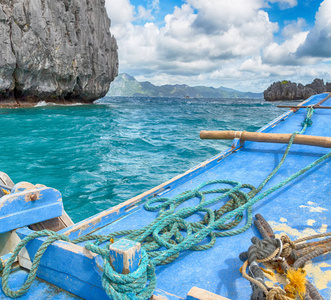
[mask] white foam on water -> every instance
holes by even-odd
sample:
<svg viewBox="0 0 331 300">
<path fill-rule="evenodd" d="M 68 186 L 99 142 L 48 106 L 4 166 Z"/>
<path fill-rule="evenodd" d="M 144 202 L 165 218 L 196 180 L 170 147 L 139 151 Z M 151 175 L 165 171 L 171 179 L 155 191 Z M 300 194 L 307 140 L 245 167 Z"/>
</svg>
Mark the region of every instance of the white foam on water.
<svg viewBox="0 0 331 300">
<path fill-rule="evenodd" d="M 40 101 L 33 107 L 42 107 L 47 106 L 56 105 L 56 104 L 52 102 Z"/>
<path fill-rule="evenodd" d="M 52 102 L 40 101 L 33 107 L 37 107 L 54 106 L 79 106 L 84 104 L 82 103 L 75 103 L 63 104 L 59 104 Z"/>
</svg>

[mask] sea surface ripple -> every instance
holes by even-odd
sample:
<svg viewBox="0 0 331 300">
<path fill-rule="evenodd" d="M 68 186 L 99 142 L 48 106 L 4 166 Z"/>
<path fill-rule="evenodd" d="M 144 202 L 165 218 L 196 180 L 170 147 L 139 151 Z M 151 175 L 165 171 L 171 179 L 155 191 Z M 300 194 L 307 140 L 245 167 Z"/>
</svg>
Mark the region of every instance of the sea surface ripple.
<svg viewBox="0 0 331 300">
<path fill-rule="evenodd" d="M 8 174 L 14 182 L 27 181 L 34 183 L 41 183 L 57 189 L 62 193 L 65 209 L 74 221 L 77 222 L 133 197 L 158 185 L 210 158 L 230 146 L 231 141 L 199 140 L 199 131 L 204 130 L 240 130 L 255 131 L 272 120 L 287 109 L 276 108 L 277 102 L 270 103 L 258 99 L 188 99 L 166 98 L 112 98 L 106 97 L 98 101 L 98 105 L 61 106 L 57 105 L 20 109 L 0 109 L 0 123 L 2 135 L 0 146 L 0 170 Z"/>
</svg>

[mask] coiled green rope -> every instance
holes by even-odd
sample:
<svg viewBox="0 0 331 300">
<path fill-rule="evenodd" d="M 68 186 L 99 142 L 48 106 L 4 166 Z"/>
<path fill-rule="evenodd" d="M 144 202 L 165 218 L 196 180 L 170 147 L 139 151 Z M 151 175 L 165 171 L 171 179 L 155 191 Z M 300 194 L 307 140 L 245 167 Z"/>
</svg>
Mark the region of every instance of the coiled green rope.
<svg viewBox="0 0 331 300">
<path fill-rule="evenodd" d="M 173 198 L 163 197 L 149 200 L 144 206 L 146 210 L 155 211 L 160 210 L 157 218 L 150 224 L 139 230 L 120 231 L 106 235 L 87 235 L 71 241 L 76 244 L 85 241 L 95 240 L 94 244 L 90 242 L 84 246 L 89 250 L 100 255 L 104 258 L 104 270 L 102 280 L 102 284 L 108 296 L 114 300 L 146 299 L 152 296 L 156 283 L 154 268 L 157 265 L 169 263 L 176 259 L 182 251 L 189 249 L 199 251 L 210 249 L 216 243 L 216 237 L 232 236 L 246 231 L 252 225 L 252 205 L 279 189 L 320 163 L 331 157 L 331 152 L 325 155 L 303 169 L 259 195 L 257 195 L 283 164 L 289 152 L 296 134 L 303 134 L 307 127 L 311 125 L 312 108 L 308 108 L 308 112 L 301 131 L 293 133 L 283 156 L 278 165 L 258 187 L 227 180 L 214 180 L 201 184 L 196 188 L 181 194 Z M 17 246 L 12 256 L 3 270 L 2 283 L 2 289 L 6 295 L 13 298 L 23 295 L 31 285 L 35 277 L 41 257 L 49 244 L 58 239 L 68 241 L 68 237 L 47 231 L 33 233 L 21 241 Z M 142 243 L 143 255 L 142 261 L 138 269 L 132 274 L 124 275 L 116 273 L 111 267 L 108 260 L 108 249 L 110 242 L 100 246 L 112 238 L 124 237 Z M 8 280 L 11 266 L 20 250 L 25 246 L 28 241 L 40 236 L 49 236 L 36 253 L 29 276 L 25 284 L 18 291 L 11 291 L 8 285 Z M 186 201 L 195 197 L 200 199 L 199 204 L 194 207 L 186 207 L 175 210 L 178 206 Z M 184 220 L 197 213 L 205 213 L 204 220 L 197 222 L 189 222 Z M 214 211 L 207 207 L 226 198 L 229 200 L 219 209 Z M 206 187 L 217 184 L 225 184 L 231 187 L 206 190 Z M 247 214 L 246 224 L 237 230 L 236 227 L 243 219 L 245 210 Z M 217 194 L 213 199 L 206 200 L 207 194 Z M 206 244 L 199 244 L 207 237 L 211 240 Z"/>
</svg>

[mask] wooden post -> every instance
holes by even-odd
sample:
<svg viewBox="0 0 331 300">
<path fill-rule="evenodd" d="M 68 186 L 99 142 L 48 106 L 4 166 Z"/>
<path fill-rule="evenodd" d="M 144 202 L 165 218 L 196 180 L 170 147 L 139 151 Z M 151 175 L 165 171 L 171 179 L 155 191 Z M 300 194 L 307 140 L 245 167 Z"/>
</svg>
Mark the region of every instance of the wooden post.
<svg viewBox="0 0 331 300">
<path fill-rule="evenodd" d="M 279 143 L 288 143 L 292 135 L 293 134 L 283 134 L 265 133 L 257 132 L 235 131 L 200 131 L 200 139 L 233 139 L 237 138 L 243 141 L 254 141 L 258 142 Z M 296 134 L 293 144 L 299 144 L 331 148 L 331 137 L 312 136 L 304 135 Z"/>
<path fill-rule="evenodd" d="M 114 270 L 119 273 L 126 274 L 133 272 L 138 268 L 141 258 L 141 244 L 137 242 L 125 239 L 120 239 L 114 243 L 109 246 L 110 254 L 110 261 Z"/>
</svg>

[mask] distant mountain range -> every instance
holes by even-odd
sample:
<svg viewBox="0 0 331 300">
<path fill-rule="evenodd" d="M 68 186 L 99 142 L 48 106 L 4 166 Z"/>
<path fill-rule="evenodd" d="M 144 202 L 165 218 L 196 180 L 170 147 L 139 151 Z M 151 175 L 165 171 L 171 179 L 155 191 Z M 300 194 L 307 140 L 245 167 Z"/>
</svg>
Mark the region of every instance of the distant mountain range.
<svg viewBox="0 0 331 300">
<path fill-rule="evenodd" d="M 133 77 L 125 73 L 120 73 L 111 84 L 107 96 L 140 97 L 167 97 L 190 98 L 263 98 L 263 93 L 242 92 L 232 89 L 224 87 L 214 88 L 213 87 L 199 86 L 191 87 L 187 85 L 168 85 L 156 86 L 149 82 L 139 82 Z"/>
</svg>

